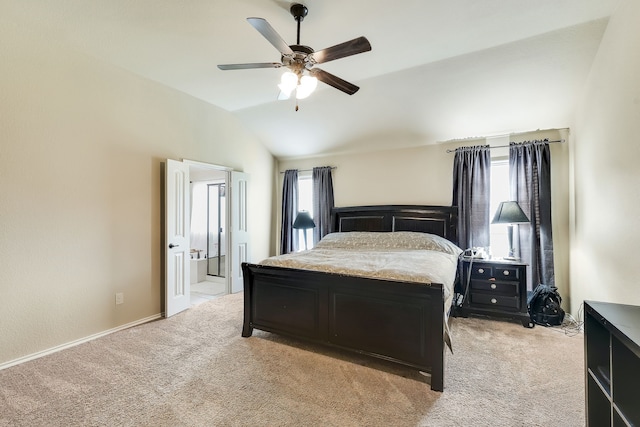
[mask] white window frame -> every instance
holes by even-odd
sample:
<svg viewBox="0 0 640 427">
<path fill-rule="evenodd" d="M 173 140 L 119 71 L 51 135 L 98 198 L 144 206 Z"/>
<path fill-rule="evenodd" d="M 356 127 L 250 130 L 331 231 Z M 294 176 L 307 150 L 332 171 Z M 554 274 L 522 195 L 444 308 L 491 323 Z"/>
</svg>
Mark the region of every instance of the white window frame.
<svg viewBox="0 0 640 427">
<path fill-rule="evenodd" d="M 491 159 L 490 196 L 490 221 L 492 220 L 500 202 L 510 200 L 509 177 L 509 161 L 508 157 L 497 157 Z M 509 251 L 508 244 L 508 229 L 506 224 L 490 224 L 490 248 L 489 252 L 493 258 L 501 258 L 507 256 Z"/>
<path fill-rule="evenodd" d="M 298 211 L 308 211 L 313 218 L 313 187 L 312 172 L 300 172 L 298 178 Z M 313 229 L 309 229 L 307 230 L 298 230 L 298 234 L 299 238 L 298 242 L 299 250 L 304 250 L 304 233 L 307 232 L 307 240 L 308 250 L 314 247 L 313 237 Z"/>
</svg>

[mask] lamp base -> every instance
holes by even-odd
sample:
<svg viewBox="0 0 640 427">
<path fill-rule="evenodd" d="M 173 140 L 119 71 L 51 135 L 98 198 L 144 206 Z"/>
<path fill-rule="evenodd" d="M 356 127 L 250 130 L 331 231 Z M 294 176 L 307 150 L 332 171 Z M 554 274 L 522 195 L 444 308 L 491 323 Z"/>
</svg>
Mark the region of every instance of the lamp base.
<svg viewBox="0 0 640 427">
<path fill-rule="evenodd" d="M 513 261 L 519 261 L 519 257 L 515 256 L 516 251 L 515 253 L 513 242 L 514 225 L 510 224 L 508 226 L 508 236 L 509 250 L 509 254 L 508 256 L 503 258 L 503 259 Z"/>
</svg>

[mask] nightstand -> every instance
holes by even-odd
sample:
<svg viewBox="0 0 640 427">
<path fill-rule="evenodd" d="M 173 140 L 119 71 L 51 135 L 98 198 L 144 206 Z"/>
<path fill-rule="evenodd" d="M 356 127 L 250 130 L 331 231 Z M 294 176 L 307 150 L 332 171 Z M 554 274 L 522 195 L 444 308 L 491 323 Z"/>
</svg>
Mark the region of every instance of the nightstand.
<svg viewBox="0 0 640 427">
<path fill-rule="evenodd" d="M 530 328 L 534 326 L 527 309 L 527 284 L 526 271 L 527 265 L 520 262 L 500 259 L 462 259 L 461 264 L 462 271 L 460 288 L 464 298 L 462 304 L 456 307 L 454 311 L 454 316 L 466 317 L 471 314 L 519 320 L 523 326 Z M 469 290 L 465 289 L 469 283 Z"/>
</svg>

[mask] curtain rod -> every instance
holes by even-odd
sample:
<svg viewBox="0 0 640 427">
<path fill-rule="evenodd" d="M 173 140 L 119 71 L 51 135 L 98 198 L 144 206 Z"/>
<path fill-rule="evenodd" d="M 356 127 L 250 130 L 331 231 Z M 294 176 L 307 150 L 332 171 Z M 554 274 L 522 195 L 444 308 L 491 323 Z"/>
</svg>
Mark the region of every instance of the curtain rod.
<svg viewBox="0 0 640 427">
<path fill-rule="evenodd" d="M 301 170 L 298 170 L 298 172 L 311 172 L 314 170 L 312 169 L 305 169 Z M 334 166 L 330 166 L 331 170 L 337 169 L 338 168 Z M 281 171 L 278 173 L 283 174 L 287 171 Z"/>
<path fill-rule="evenodd" d="M 521 144 L 529 141 L 524 141 L 522 142 L 517 142 L 511 143 L 508 145 L 495 146 L 489 147 L 490 149 L 499 148 L 505 148 L 510 147 L 511 144 Z M 552 143 L 563 143 L 566 141 L 563 139 L 558 140 L 547 141 L 545 142 Z M 446 152 L 449 153 L 454 152 L 457 150 L 455 149 L 447 149 Z M 464 148 L 464 146 L 460 147 L 457 148 Z"/>
</svg>

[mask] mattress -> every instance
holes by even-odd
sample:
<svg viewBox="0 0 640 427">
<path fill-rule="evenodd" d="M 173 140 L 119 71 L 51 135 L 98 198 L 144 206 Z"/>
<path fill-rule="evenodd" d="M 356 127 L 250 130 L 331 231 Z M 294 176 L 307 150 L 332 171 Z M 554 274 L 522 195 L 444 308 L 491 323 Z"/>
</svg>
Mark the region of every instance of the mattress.
<svg viewBox="0 0 640 427">
<path fill-rule="evenodd" d="M 452 243 L 441 237 L 426 233 L 404 232 L 350 232 L 346 233 L 333 233 L 325 236 L 313 249 L 267 258 L 259 264 L 357 276 L 428 285 L 435 283 L 443 285 L 445 300 L 451 297 L 456 274 L 458 257 L 462 250 Z"/>
</svg>

